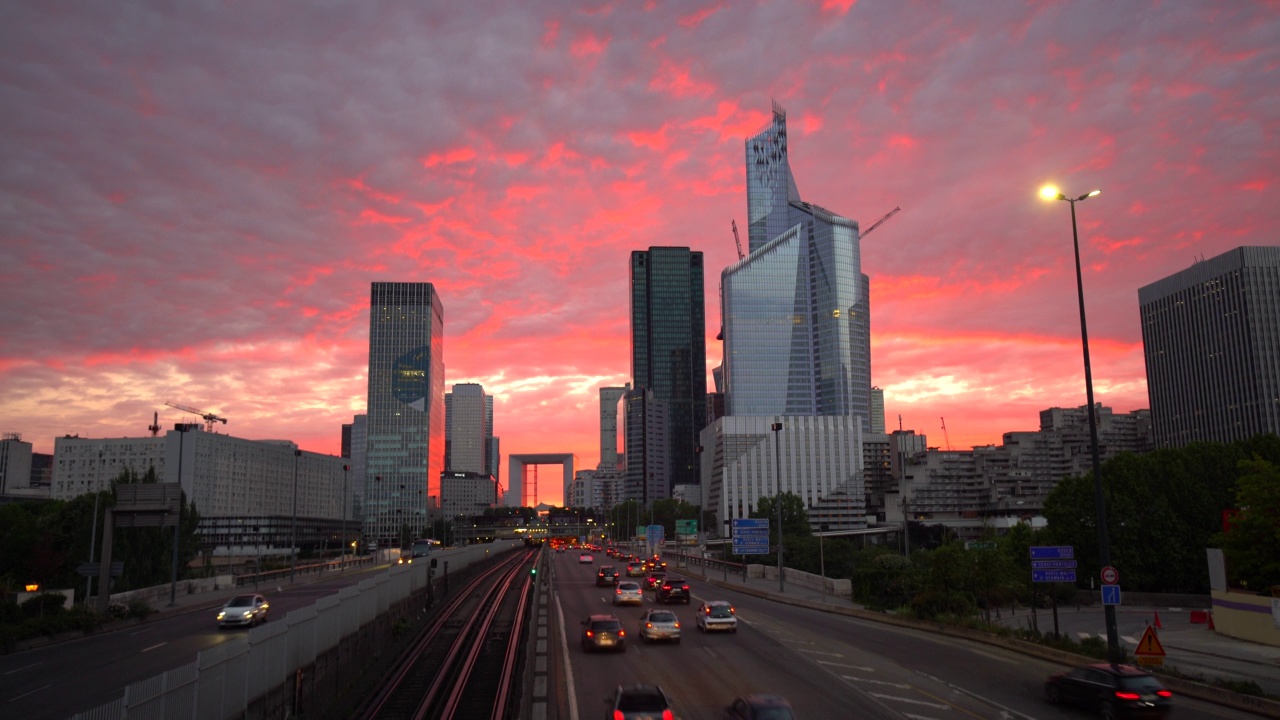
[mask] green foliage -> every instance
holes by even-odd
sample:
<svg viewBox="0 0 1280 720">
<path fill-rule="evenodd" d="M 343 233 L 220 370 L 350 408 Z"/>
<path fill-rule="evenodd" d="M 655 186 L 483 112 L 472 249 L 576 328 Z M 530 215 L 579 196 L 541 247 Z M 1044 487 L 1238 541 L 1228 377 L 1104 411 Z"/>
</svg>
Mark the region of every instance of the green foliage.
<svg viewBox="0 0 1280 720">
<path fill-rule="evenodd" d="M 1265 592 L 1270 587 L 1280 585 L 1280 469 L 1274 464 L 1256 457 L 1239 463 L 1241 474 L 1234 489 L 1236 513 L 1231 517 L 1229 532 L 1218 534 L 1215 538 L 1224 551 L 1229 579 L 1234 583 L 1246 588 Z"/>
<path fill-rule="evenodd" d="M 802 498 L 793 493 L 785 492 L 779 496 L 781 501 L 783 537 L 811 537 L 812 533 L 807 514 L 807 508 Z M 770 520 L 770 544 L 777 544 L 777 506 L 775 497 L 762 497 L 758 501 L 755 509 L 750 513 L 750 517 Z"/>
<path fill-rule="evenodd" d="M 1280 465 L 1280 439 L 1272 434 L 1234 443 L 1194 443 L 1184 448 L 1160 450 L 1142 455 L 1122 454 L 1107 462 L 1101 469 L 1111 564 L 1121 570 L 1126 588 L 1148 592 L 1208 593 L 1208 574 L 1203 549 L 1212 545 L 1221 527 L 1221 512 L 1234 506 L 1232 493 L 1242 472 L 1238 463 L 1253 457 Z M 1078 565 L 1077 577 L 1086 582 L 1100 571 L 1095 483 L 1091 473 L 1062 480 L 1046 501 L 1044 513 L 1049 525 L 1042 539 L 1045 543 L 1073 545 Z M 1280 556 L 1280 543 L 1266 546 L 1273 556 Z"/>
</svg>

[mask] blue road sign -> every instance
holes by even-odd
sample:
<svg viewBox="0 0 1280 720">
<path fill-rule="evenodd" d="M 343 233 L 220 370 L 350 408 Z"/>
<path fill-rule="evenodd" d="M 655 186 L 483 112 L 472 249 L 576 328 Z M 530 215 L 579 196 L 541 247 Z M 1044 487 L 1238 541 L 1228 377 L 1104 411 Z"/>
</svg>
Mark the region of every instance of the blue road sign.
<svg viewBox="0 0 1280 720">
<path fill-rule="evenodd" d="M 768 538 L 770 533 L 768 528 L 756 528 L 741 528 L 734 531 L 733 536 L 736 537 L 753 537 Z"/>
<path fill-rule="evenodd" d="M 1076 574 L 1075 570 L 1046 569 L 1042 570 L 1036 570 L 1032 569 L 1032 578 L 1033 582 L 1076 582 Z"/>
<path fill-rule="evenodd" d="M 1034 546 L 1030 548 L 1030 558 L 1033 560 L 1068 560 L 1074 558 L 1074 551 L 1072 546 Z"/>
<path fill-rule="evenodd" d="M 1101 590 L 1102 603 L 1105 605 L 1121 605 L 1121 589 L 1119 585 L 1102 585 Z"/>
<path fill-rule="evenodd" d="M 751 528 L 762 528 L 767 530 L 769 526 L 769 520 L 765 518 L 734 518 L 731 522 L 731 526 L 734 531 Z"/>
<path fill-rule="evenodd" d="M 769 554 L 769 545 L 767 541 L 763 543 L 747 542 L 740 542 L 735 538 L 733 545 L 733 553 L 740 555 Z"/>
<path fill-rule="evenodd" d="M 1030 566 L 1034 569 L 1073 569 L 1077 568 L 1077 561 L 1073 560 L 1032 560 Z"/>
</svg>

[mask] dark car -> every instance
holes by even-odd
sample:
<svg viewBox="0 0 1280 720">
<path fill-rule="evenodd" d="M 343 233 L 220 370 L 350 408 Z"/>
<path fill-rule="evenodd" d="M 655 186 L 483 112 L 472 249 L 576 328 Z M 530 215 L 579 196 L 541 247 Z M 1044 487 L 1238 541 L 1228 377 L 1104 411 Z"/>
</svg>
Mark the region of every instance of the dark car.
<svg viewBox="0 0 1280 720">
<path fill-rule="evenodd" d="M 1095 711 L 1103 717 L 1113 718 L 1132 717 L 1164 717 L 1170 714 L 1172 693 L 1154 676 L 1144 670 L 1128 665 L 1100 663 L 1076 668 L 1064 673 L 1053 674 L 1045 682 L 1045 696 L 1050 703 L 1074 705 Z"/>
<path fill-rule="evenodd" d="M 725 709 L 722 717 L 726 720 L 795 720 L 795 715 L 791 705 L 784 697 L 778 695 L 758 694 L 753 694 L 737 698 Z"/>
<path fill-rule="evenodd" d="M 596 586 L 613 586 L 618 582 L 619 574 L 618 570 L 612 565 L 602 565 L 597 573 Z"/>
<path fill-rule="evenodd" d="M 666 579 L 666 573 L 661 571 L 650 571 L 645 581 L 645 589 L 654 590 L 656 591 Z"/>
<path fill-rule="evenodd" d="M 679 578 L 672 578 L 668 577 L 661 582 L 656 589 L 655 601 L 663 603 L 669 603 L 680 602 L 688 605 L 690 601 L 690 589 L 687 580 Z"/>
<path fill-rule="evenodd" d="M 615 650 L 619 652 L 625 652 L 625 632 L 619 619 L 613 615 L 592 615 L 582 622 L 582 645 L 585 651 L 600 650 Z"/>
<path fill-rule="evenodd" d="M 612 720 L 675 720 L 669 699 L 660 686 L 636 685 L 627 687 L 618 686 L 613 697 L 605 700 L 611 703 L 612 710 L 609 716 Z"/>
</svg>

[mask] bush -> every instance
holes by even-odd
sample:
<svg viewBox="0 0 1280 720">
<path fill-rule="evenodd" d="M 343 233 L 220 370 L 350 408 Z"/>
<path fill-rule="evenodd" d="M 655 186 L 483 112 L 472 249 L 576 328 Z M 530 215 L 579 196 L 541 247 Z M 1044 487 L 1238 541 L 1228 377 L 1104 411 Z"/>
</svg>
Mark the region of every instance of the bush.
<svg viewBox="0 0 1280 720">
<path fill-rule="evenodd" d="M 46 617 L 57 614 L 67 612 L 65 607 L 66 597 L 59 593 L 41 593 L 24 601 L 21 606 L 24 617 L 29 619 L 31 618 Z"/>
<path fill-rule="evenodd" d="M 156 612 L 145 600 L 136 598 L 129 601 L 127 607 L 127 617 L 132 618 L 144 618 Z"/>
</svg>

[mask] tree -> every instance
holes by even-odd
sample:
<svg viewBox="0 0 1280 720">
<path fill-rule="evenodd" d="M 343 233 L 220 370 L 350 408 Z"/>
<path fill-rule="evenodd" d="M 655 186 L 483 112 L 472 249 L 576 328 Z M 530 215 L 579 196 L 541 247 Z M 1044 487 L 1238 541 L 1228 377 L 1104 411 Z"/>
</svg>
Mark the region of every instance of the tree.
<svg viewBox="0 0 1280 720">
<path fill-rule="evenodd" d="M 1230 518 L 1228 530 L 1215 538 L 1223 548 L 1229 578 L 1243 587 L 1266 592 L 1267 588 L 1280 586 L 1280 469 L 1274 464 L 1258 458 L 1239 462 L 1241 473 L 1235 488 L 1235 512 Z"/>
<path fill-rule="evenodd" d="M 812 533 L 807 516 L 807 509 L 802 499 L 794 493 L 784 492 L 779 496 L 782 506 L 782 537 L 811 537 Z M 777 508 L 774 497 L 763 497 L 758 500 L 756 507 L 751 513 L 749 517 L 768 519 L 770 523 L 770 543 L 776 544 L 778 540 L 777 531 Z"/>
</svg>

